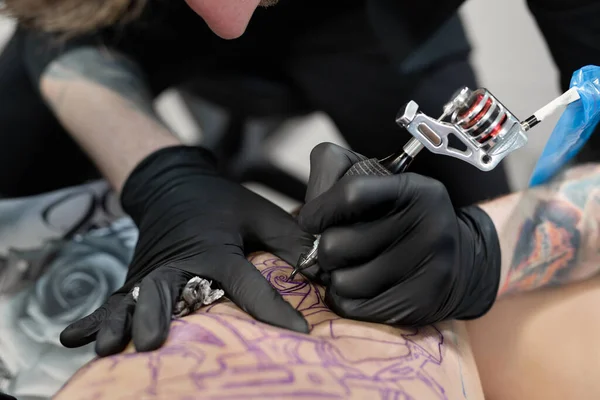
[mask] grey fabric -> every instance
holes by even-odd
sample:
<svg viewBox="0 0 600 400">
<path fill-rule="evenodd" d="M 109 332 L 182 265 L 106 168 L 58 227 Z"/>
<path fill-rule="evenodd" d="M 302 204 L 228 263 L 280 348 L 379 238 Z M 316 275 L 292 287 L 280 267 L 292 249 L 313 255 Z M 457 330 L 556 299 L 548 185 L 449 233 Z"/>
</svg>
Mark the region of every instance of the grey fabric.
<svg viewBox="0 0 600 400">
<path fill-rule="evenodd" d="M 124 280 L 137 238 L 137 230 L 131 220 L 125 217 L 118 204 L 116 197 L 105 182 L 96 182 L 38 196 L 0 201 L 0 390 L 21 400 L 49 400 L 63 384 L 81 367 L 95 356 L 93 344 L 77 349 L 65 349 L 59 342 L 59 333 L 71 322 L 90 313 L 121 285 Z"/>
</svg>

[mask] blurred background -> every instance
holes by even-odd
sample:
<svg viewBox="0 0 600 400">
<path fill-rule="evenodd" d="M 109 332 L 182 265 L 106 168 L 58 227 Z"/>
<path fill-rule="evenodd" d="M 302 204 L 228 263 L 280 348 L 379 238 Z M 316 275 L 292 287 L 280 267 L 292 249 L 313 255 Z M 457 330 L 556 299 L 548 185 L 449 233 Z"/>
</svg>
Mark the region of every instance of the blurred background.
<svg viewBox="0 0 600 400">
<path fill-rule="evenodd" d="M 486 0 L 469 0 L 461 9 L 469 38 L 473 47 L 472 60 L 481 86 L 486 87 L 520 118 L 524 118 L 559 94 L 558 75 L 542 37 L 523 0 L 490 1 Z M 288 130 L 285 135 L 272 135 L 273 139 L 268 145 L 269 156 L 276 165 L 303 180 L 308 178 L 309 168 L 308 159 L 311 149 L 320 142 L 329 141 L 343 145 L 345 143 L 325 114 L 315 113 L 306 117 L 291 119 L 278 129 Z M 530 144 L 525 148 L 511 155 L 507 164 L 513 189 L 525 187 L 546 140 L 559 116 L 555 116 L 535 129 L 530 136 Z M 157 101 L 157 109 L 171 129 L 186 141 L 192 142 L 203 133 L 192 117 L 179 92 L 167 91 Z M 287 210 L 294 208 L 298 203 L 257 183 L 246 185 L 274 201 Z M 11 20 L 0 19 L 0 45 L 4 45 L 14 28 Z"/>
</svg>

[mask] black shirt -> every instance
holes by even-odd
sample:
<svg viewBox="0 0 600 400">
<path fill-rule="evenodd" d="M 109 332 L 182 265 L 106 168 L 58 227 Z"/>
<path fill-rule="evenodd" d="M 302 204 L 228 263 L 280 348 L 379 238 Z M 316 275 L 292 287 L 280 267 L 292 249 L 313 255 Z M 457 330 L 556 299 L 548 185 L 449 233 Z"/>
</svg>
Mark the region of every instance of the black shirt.
<svg viewBox="0 0 600 400">
<path fill-rule="evenodd" d="M 302 0 L 302 7 L 295 6 L 292 20 L 303 21 L 313 24 L 326 21 L 328 14 L 335 13 L 341 7 L 364 7 L 373 27 L 382 44 L 394 61 L 404 69 L 421 68 L 447 54 L 468 49 L 468 43 L 455 14 L 465 0 L 346 0 L 328 5 L 327 1 L 316 1 Z M 123 52 L 150 68 L 156 63 L 175 62 L 173 55 L 188 52 L 192 58 L 199 49 L 188 47 L 203 38 L 201 47 L 230 46 L 232 54 L 236 52 L 236 45 L 220 41 L 208 29 L 201 19 L 181 0 L 152 0 L 141 18 L 125 27 L 115 27 L 64 42 L 58 42 L 50 35 L 28 33 L 27 58 L 29 68 L 36 81 L 49 62 L 63 52 L 78 46 L 102 44 Z M 566 89 L 574 71 L 585 65 L 593 64 L 600 65 L 600 0 L 527 0 L 528 5 L 544 36 L 561 74 L 561 86 Z M 289 24 L 281 29 L 303 29 L 301 25 Z M 300 4 L 300 0 L 284 0 L 282 4 L 272 8 L 283 7 L 285 2 Z M 299 7 L 307 10 L 298 14 Z M 274 17 L 269 23 L 278 23 Z M 261 19 L 260 11 L 255 18 Z"/>
<path fill-rule="evenodd" d="M 250 23 L 249 28 L 241 39 L 225 41 L 218 38 L 210 31 L 201 18 L 191 10 L 183 0 L 150 0 L 142 16 L 126 26 L 116 26 L 64 41 L 59 40 L 56 36 L 45 33 L 25 32 L 27 64 L 33 79 L 37 81 L 48 63 L 67 51 L 84 46 L 105 46 L 126 54 L 140 64 L 148 75 L 156 75 L 155 65 L 167 63 L 182 63 L 193 64 L 198 52 L 206 53 L 218 47 L 220 58 L 226 53 L 238 53 L 252 41 L 249 37 L 259 35 L 263 25 L 277 25 L 278 36 L 292 36 L 297 30 L 312 29 L 325 23 L 337 13 L 360 9 L 370 19 L 376 34 L 380 33 L 380 27 L 386 26 L 381 21 L 379 0 L 345 0 L 341 2 L 334 0 L 283 0 L 275 7 L 257 10 Z M 424 69 L 449 54 L 469 52 L 470 47 L 458 15 L 449 7 L 450 15 L 441 17 L 439 26 L 425 33 L 422 41 L 416 47 L 411 42 L 407 53 L 397 47 L 395 41 L 409 38 L 414 32 L 407 33 L 403 31 L 382 32 L 385 40 L 392 36 L 391 53 L 402 74 Z M 265 46 L 257 41 L 257 47 Z M 282 37 L 271 39 L 282 41 Z"/>
</svg>

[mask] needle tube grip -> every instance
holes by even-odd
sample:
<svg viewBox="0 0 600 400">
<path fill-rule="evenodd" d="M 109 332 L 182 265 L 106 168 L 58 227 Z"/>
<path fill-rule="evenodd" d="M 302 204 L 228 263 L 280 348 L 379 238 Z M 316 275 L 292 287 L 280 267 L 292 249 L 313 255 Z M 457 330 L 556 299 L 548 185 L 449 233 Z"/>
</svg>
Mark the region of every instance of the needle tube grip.
<svg viewBox="0 0 600 400">
<path fill-rule="evenodd" d="M 392 173 L 380 163 L 378 159 L 374 158 L 370 158 L 372 159 L 367 159 L 354 164 L 346 173 L 345 176 L 374 176 L 383 176 L 392 175 Z"/>
<path fill-rule="evenodd" d="M 356 163 L 345 173 L 345 176 L 387 176 L 392 174 L 379 160 L 375 158 L 366 159 Z M 312 251 L 307 254 L 302 254 L 295 268 L 289 278 L 293 280 L 297 273 L 315 264 L 317 257 L 316 250 L 318 247 L 319 241 L 319 237 L 318 235 L 313 245 Z M 402 165 L 404 170 L 408 166 L 408 162 Z"/>
</svg>

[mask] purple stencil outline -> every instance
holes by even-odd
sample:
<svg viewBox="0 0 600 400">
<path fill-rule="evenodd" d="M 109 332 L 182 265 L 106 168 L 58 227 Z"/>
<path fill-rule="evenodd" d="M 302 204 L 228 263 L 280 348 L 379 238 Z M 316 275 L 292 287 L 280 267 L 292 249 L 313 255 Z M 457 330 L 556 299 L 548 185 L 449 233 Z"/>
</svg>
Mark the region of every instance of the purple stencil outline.
<svg viewBox="0 0 600 400">
<path fill-rule="evenodd" d="M 196 387 L 198 393 L 182 395 L 181 399 L 201 393 L 209 388 L 214 392 L 214 378 L 219 377 L 220 394 L 215 396 L 204 392 L 202 398 L 212 399 L 267 398 L 348 398 L 356 388 L 371 390 L 378 399 L 413 399 L 405 385 L 418 382 L 431 392 L 431 398 L 448 399 L 448 393 L 430 372 L 428 368 L 441 368 L 444 360 L 444 334 L 436 327 L 432 326 L 399 334 L 398 340 L 377 340 L 341 333 L 343 320 L 329 311 L 323 300 L 322 290 L 307 282 L 286 280 L 291 268 L 278 258 L 268 258 L 256 264 L 269 282 L 310 320 L 321 313 L 333 314 L 314 325 L 328 324 L 329 336 L 311 336 L 271 327 L 243 315 L 233 315 L 214 310 L 218 303 L 205 308 L 203 318 L 211 319 L 226 332 L 229 342 L 233 337 L 238 343 L 229 345 L 210 331 L 196 323 L 180 320 L 173 322 L 169 342 L 159 350 L 151 353 L 130 353 L 111 357 L 104 361 L 114 363 L 113 367 L 130 359 L 146 357 L 151 384 L 140 392 L 127 394 L 132 398 L 142 396 L 164 396 L 165 390 L 170 391 L 169 398 L 178 399 L 172 372 L 168 381 L 160 376 L 164 357 L 175 356 L 193 360 L 192 366 L 176 374 L 177 380 L 184 379 Z M 337 341 L 356 340 L 358 345 L 362 342 L 378 343 L 403 354 L 397 357 L 374 356 L 355 359 L 347 356 L 337 346 Z M 210 370 L 201 370 L 206 359 L 205 346 L 213 346 L 225 350 L 213 360 Z M 315 386 L 309 390 L 295 390 L 292 384 L 298 379 L 307 379 Z M 360 367 L 367 363 L 381 366 L 372 372 L 365 372 Z M 227 351 L 228 346 L 242 349 Z M 251 364 L 238 365 L 240 360 Z M 167 389 L 160 389 L 160 384 L 165 384 Z M 259 394 L 256 388 L 265 389 Z"/>
</svg>

